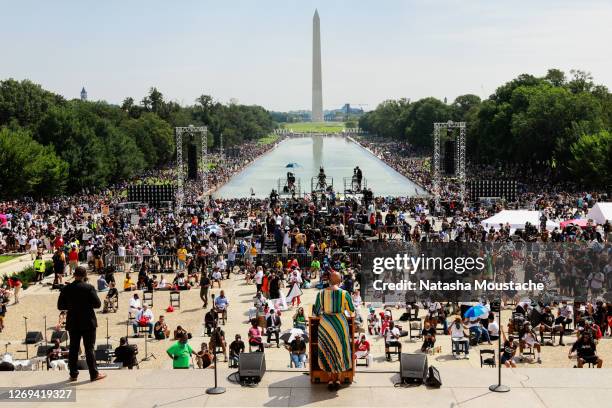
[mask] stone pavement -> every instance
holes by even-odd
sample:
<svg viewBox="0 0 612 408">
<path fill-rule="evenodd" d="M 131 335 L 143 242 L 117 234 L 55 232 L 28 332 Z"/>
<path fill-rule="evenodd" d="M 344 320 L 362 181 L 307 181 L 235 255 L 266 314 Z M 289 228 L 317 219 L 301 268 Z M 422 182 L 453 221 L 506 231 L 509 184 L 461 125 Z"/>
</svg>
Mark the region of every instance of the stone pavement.
<svg viewBox="0 0 612 408">
<path fill-rule="evenodd" d="M 497 369 L 445 368 L 441 371 L 443 385 L 439 390 L 423 386 L 409 388 L 393 387 L 400 377 L 392 371 L 357 373 L 354 384 L 337 392 L 329 392 L 324 385 L 311 386 L 308 376 L 303 373 L 282 371 L 267 372 L 257 388 L 242 387 L 227 380 L 227 376 L 234 371 L 224 368 L 219 370 L 219 383 L 228 390 L 223 395 L 207 395 L 204 390 L 213 383 L 213 370 L 136 370 L 107 371 L 109 377 L 101 382 L 90 383 L 85 372 L 76 384 L 77 403 L 19 403 L 12 406 L 25 407 L 35 406 L 48 407 L 60 406 L 115 407 L 127 406 L 140 407 L 173 407 L 262 406 L 266 407 L 339 406 L 377 406 L 444 407 L 517 407 L 604 406 L 612 397 L 612 369 L 503 369 L 503 383 L 511 387 L 511 391 L 503 394 L 491 393 L 487 387 L 497 381 Z M 3 387 L 48 386 L 66 384 L 66 372 L 0 372 L 0 382 Z"/>
</svg>

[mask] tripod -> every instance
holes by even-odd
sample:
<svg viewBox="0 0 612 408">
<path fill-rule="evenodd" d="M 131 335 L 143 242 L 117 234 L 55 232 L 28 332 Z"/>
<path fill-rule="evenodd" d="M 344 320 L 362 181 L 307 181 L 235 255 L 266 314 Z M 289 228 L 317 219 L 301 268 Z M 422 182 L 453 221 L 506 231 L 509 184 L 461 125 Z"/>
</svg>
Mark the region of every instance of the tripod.
<svg viewBox="0 0 612 408">
<path fill-rule="evenodd" d="M 156 359 L 156 357 L 154 353 L 149 354 L 148 351 L 148 334 L 144 336 L 145 344 L 145 354 L 141 361 L 149 361 L 151 358 Z"/>
</svg>

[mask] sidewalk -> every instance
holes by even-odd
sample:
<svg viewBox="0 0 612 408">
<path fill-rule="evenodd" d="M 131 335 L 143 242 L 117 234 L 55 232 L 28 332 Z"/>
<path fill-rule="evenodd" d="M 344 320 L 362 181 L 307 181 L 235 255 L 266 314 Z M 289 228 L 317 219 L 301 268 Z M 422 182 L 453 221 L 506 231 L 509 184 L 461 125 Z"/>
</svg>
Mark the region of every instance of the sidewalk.
<svg viewBox="0 0 612 408">
<path fill-rule="evenodd" d="M 219 385 L 226 388 L 226 393 L 219 395 L 207 395 L 205 389 L 213 385 L 213 370 L 133 370 L 107 371 L 108 378 L 100 382 L 90 383 L 86 372 L 82 372 L 76 385 L 77 406 L 99 407 L 135 406 L 142 407 L 176 407 L 259 406 L 272 407 L 323 406 L 329 407 L 344 406 L 382 406 L 439 407 L 480 407 L 511 408 L 522 407 L 599 406 L 612 399 L 612 369 L 503 369 L 503 383 L 511 388 L 511 392 L 498 394 L 489 391 L 487 387 L 497 381 L 497 370 L 449 368 L 441 370 L 443 385 L 439 390 L 422 386 L 408 388 L 394 387 L 394 383 L 399 381 L 399 376 L 391 372 L 369 373 L 358 373 L 353 384 L 337 392 L 329 392 L 324 385 L 311 385 L 307 375 L 283 371 L 267 372 L 258 386 L 251 388 L 228 382 L 227 378 L 234 370 L 219 369 Z M 21 387 L 36 386 L 41 387 L 66 386 L 67 373 L 54 371 L 0 373 L 0 377 L 4 387 Z M 76 406 L 73 402 L 61 404 L 48 402 L 36 404 L 22 402 L 19 407 L 40 406 L 44 407 L 63 406 Z"/>
</svg>

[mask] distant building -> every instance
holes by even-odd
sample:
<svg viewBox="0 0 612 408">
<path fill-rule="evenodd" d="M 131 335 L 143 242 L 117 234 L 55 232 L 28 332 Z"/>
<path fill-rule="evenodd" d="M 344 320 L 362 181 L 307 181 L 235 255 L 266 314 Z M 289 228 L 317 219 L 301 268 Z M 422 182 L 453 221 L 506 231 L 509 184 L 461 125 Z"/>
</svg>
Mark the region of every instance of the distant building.
<svg viewBox="0 0 612 408">
<path fill-rule="evenodd" d="M 80 97 L 81 101 L 87 101 L 87 92 L 83 86 L 80 94 Z"/>
<path fill-rule="evenodd" d="M 347 103 L 339 109 L 330 110 L 326 110 L 324 115 L 325 121 L 345 121 L 351 119 L 357 119 L 362 116 L 364 112 L 362 108 L 355 108 L 351 107 L 349 103 Z"/>
</svg>

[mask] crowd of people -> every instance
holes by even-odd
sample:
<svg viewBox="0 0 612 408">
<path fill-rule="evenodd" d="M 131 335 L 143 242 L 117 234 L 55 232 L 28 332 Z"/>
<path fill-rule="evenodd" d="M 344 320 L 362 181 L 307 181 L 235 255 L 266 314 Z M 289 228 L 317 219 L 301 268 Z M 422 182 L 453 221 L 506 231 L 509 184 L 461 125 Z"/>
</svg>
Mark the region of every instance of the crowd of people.
<svg viewBox="0 0 612 408">
<path fill-rule="evenodd" d="M 86 265 L 97 276 L 97 292 L 106 294 L 100 305 L 109 314 L 124 306 L 117 303 L 119 290 L 134 292 L 127 307 L 133 316 L 132 329 L 135 336 L 143 334 L 157 340 L 174 339 L 178 342 L 167 350 L 175 368 L 189 367 L 192 354 L 201 368 L 213 366 L 217 351 L 234 364 L 244 348 L 263 351 L 271 344 L 285 343 L 293 365 L 303 367 L 306 359 L 307 313 L 301 305 L 302 291 L 329 287 L 332 274 L 340 274 L 339 286 L 350 294 L 350 303 L 358 309 L 363 303 L 359 291 L 364 253 L 377 249 L 426 242 L 467 242 L 504 244 L 492 261 L 499 265 L 498 280 L 512 280 L 519 264 L 526 278 L 545 280 L 564 297 L 586 296 L 577 305 L 583 320 L 575 320 L 577 334 L 597 325 L 603 336 L 610 330 L 611 307 L 603 296 L 612 290 L 612 248 L 610 224 L 587 223 L 585 227 L 570 226 L 549 231 L 531 224 L 516 232 L 506 225 L 485 229 L 480 222 L 503 208 L 504 204 L 486 208 L 456 202 L 455 188 L 450 181 L 444 197 L 452 210 L 443 217 L 433 216 L 433 200 L 428 197 L 374 197 L 370 199 L 339 198 L 333 191 L 322 191 L 316 196 L 258 199 L 206 199 L 200 183 L 187 184 L 187 205 L 183 212 L 140 205 L 130 209 L 121 204 L 124 185 L 98 193 L 87 193 L 45 201 L 27 200 L 0 203 L 0 251 L 30 253 L 34 263 L 43 255 L 52 254 L 52 288 L 60 289 L 72 279 L 78 265 Z M 521 326 L 515 320 L 506 331 L 488 317 L 474 320 L 446 321 L 452 316 L 434 299 L 419 305 L 431 311 L 421 331 L 424 353 L 435 349 L 437 326 L 441 324 L 445 333 L 455 332 L 459 344 L 486 342 L 501 334 L 510 351 L 517 337 L 519 350 L 530 349 L 539 354 L 538 335 L 557 328 L 556 318 L 551 325 L 546 309 L 561 307 L 558 298 L 528 307 L 525 316 L 536 310 L 540 319 Z M 196 351 L 189 346 L 190 332 L 179 326 L 172 334 L 161 315 L 157 320 L 145 301 L 140 299 L 138 291 L 172 290 L 183 291 L 198 290 L 204 311 L 203 332 L 211 338 Z M 558 220 L 585 216 L 588 209 L 602 197 L 595 193 L 524 189 L 515 205 L 539 209 L 546 218 Z M 225 280 L 238 277 L 253 285 L 253 301 L 244 333 L 236 333 L 229 345 L 222 325 L 232 304 L 231 293 L 222 292 L 209 303 L 211 287 L 225 288 Z M 416 158 L 408 145 L 360 142 L 399 171 L 429 189 L 431 180 L 425 159 Z M 358 313 L 354 317 L 361 333 L 382 336 L 389 354 L 405 334 L 389 311 L 364 321 Z M 228 158 L 208 172 L 209 187 L 218 186 L 269 146 L 242 145 L 235 158 Z M 516 242 L 571 242 L 579 247 L 559 249 L 555 255 L 539 251 L 522 256 Z M 5 278 L 0 296 L 0 328 L 10 295 L 18 302 L 17 284 Z M 140 177 L 142 183 L 167 183 L 175 176 L 170 169 Z M 360 358 L 368 358 L 369 340 L 360 337 L 355 346 Z M 597 339 L 593 333 L 575 348 L 579 356 Z M 289 307 L 297 308 L 289 320 L 285 316 Z M 588 281 L 586 294 L 578 290 Z M 412 302 L 406 313 L 420 304 Z M 114 281 L 117 273 L 122 273 L 120 282 Z M 514 292 L 506 300 L 517 301 Z M 41 282 L 47 271 L 35 279 Z M 467 336 L 458 336 L 466 328 Z"/>
</svg>

